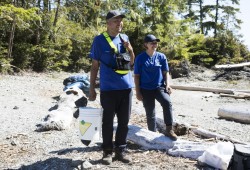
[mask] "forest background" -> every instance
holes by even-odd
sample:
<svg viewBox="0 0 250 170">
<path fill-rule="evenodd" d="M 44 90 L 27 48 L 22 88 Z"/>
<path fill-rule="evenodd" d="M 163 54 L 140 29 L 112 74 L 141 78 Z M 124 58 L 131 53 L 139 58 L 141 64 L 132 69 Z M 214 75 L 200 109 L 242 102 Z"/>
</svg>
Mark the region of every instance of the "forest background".
<svg viewBox="0 0 250 170">
<path fill-rule="evenodd" d="M 161 39 L 158 50 L 166 54 L 168 58 L 170 66 L 178 66 L 184 61 L 194 64 L 202 65 L 210 68 L 217 64 L 233 64 L 250 61 L 250 53 L 248 49 L 241 40 L 242 35 L 239 34 L 240 26 L 242 22 L 238 17 L 240 0 L 212 0 L 204 2 L 204 0 L 1 0 L 0 5 L 0 73 L 12 73 L 27 70 L 39 72 L 54 70 L 59 71 L 78 72 L 83 69 L 87 73 L 90 69 L 91 61 L 89 57 L 89 52 L 94 36 L 106 31 L 106 22 L 105 18 L 108 11 L 112 9 L 118 9 L 126 15 L 123 32 L 128 34 L 136 56 L 143 50 L 143 39 L 146 34 L 152 33 Z"/>
</svg>

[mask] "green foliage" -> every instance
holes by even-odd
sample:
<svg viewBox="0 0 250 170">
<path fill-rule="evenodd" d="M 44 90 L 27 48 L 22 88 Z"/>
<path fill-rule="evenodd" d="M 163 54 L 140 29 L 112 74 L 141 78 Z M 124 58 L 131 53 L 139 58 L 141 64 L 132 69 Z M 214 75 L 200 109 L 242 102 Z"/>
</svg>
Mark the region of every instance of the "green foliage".
<svg viewBox="0 0 250 170">
<path fill-rule="evenodd" d="M 0 73 L 7 73 L 12 72 L 12 68 L 10 64 L 12 60 L 13 59 L 10 59 L 6 57 L 8 52 L 7 48 L 3 46 L 3 45 L 0 40 Z"/>
<path fill-rule="evenodd" d="M 7 23 L 11 23 L 14 21 L 19 29 L 26 29 L 30 27 L 30 23 L 35 21 L 40 20 L 40 16 L 38 15 L 37 14 L 38 8 L 31 8 L 26 10 L 26 9 L 14 7 L 13 5 L 8 5 L 4 6 L 0 6 L 0 16 L 1 20 L 0 21 L 6 24 Z M 6 26 L 8 26 L 7 24 Z"/>
<path fill-rule="evenodd" d="M 188 40 L 188 44 L 187 45 L 189 48 L 189 60 L 191 60 L 191 63 L 196 64 L 207 64 L 203 61 L 211 61 L 206 59 L 207 58 L 209 58 L 209 54 L 206 49 L 205 44 L 205 38 L 203 34 L 194 34 L 196 35 L 192 35 Z"/>
<path fill-rule="evenodd" d="M 20 43 L 15 44 L 13 50 L 14 52 L 12 56 L 13 56 L 13 62 L 12 60 L 11 64 L 16 66 L 18 68 L 22 70 L 25 69 L 30 69 L 31 59 L 30 55 L 29 54 L 29 50 L 32 46 L 31 44 L 25 43 L 20 42 Z M 18 71 L 20 70 L 15 70 Z"/>
<path fill-rule="evenodd" d="M 54 70 L 59 71 L 68 66 L 70 61 L 68 57 L 72 49 L 71 48 L 71 41 L 66 41 L 62 44 L 53 44 L 53 43 L 42 46 L 34 46 L 32 47 L 30 52 L 32 56 L 31 65 L 33 70 L 39 72 L 47 70 Z"/>
<path fill-rule="evenodd" d="M 216 39 L 220 45 L 220 48 L 218 54 L 218 63 L 220 63 L 222 64 L 226 62 L 229 63 L 237 63 L 242 62 L 249 61 L 249 57 L 248 57 L 250 53 L 249 52 L 246 48 L 232 33 L 233 32 L 226 32 L 226 34 L 220 34 Z"/>
<path fill-rule="evenodd" d="M 83 70 L 88 73 L 91 63 L 89 56 L 90 49 L 94 37 L 106 30 L 106 23 L 105 18 L 107 11 L 114 9 L 118 9 L 122 11 L 127 15 L 124 20 L 124 27 L 122 32 L 128 35 L 136 55 L 145 50 L 143 46 L 143 39 L 146 34 L 153 34 L 161 39 L 158 50 L 166 54 L 170 63 L 178 65 L 182 60 L 189 60 L 191 63 L 204 65 L 210 67 L 215 64 L 234 63 L 250 61 L 250 55 L 249 51 L 243 43 L 238 40 L 238 36 L 233 31 L 238 28 L 241 21 L 234 17 L 238 9 L 226 4 L 226 1 L 238 4 L 238 0 L 233 0 L 219 1 L 218 6 L 209 4 L 204 5 L 202 1 L 197 0 L 153 1 L 147 0 L 143 1 L 139 0 L 123 0 L 93 1 L 87 0 L 81 1 L 77 0 L 65 1 L 57 6 L 56 4 L 52 9 L 49 3 L 45 6 L 41 6 L 35 1 L 10 1 L 6 0 L 0 3 L 0 72 L 7 72 L 23 70 L 32 70 L 40 72 L 46 70 L 60 70 L 76 72 Z M 205 34 L 217 29 L 216 36 L 211 36 L 195 33 L 199 30 Z M 194 10 L 192 5 L 199 5 L 202 8 Z M 215 11 L 219 8 L 220 15 L 215 15 Z M 40 8 L 31 8 L 37 6 Z"/>
</svg>

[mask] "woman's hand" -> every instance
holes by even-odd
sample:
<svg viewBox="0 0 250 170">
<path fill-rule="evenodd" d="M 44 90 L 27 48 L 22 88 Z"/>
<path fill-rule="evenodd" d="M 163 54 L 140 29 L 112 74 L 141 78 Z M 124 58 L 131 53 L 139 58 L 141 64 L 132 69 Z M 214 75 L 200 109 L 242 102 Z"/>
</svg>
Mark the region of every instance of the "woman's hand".
<svg viewBox="0 0 250 170">
<path fill-rule="evenodd" d="M 168 87 L 167 85 L 166 90 L 169 95 L 172 93 L 172 88 L 169 86 Z"/>
</svg>

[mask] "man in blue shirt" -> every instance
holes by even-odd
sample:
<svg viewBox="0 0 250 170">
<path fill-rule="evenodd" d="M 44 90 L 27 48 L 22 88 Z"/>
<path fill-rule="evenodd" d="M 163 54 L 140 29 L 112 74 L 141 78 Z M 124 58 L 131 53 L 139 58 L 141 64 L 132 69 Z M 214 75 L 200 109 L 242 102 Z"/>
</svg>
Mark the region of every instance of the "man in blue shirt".
<svg viewBox="0 0 250 170">
<path fill-rule="evenodd" d="M 104 164 L 112 164 L 113 140 L 113 127 L 114 117 L 116 113 L 118 124 L 115 137 L 115 158 L 125 163 L 130 163 L 130 158 L 125 153 L 126 145 L 127 145 L 126 141 L 128 130 L 128 124 L 131 112 L 132 96 L 132 89 L 134 86 L 131 70 L 120 70 L 117 65 L 117 58 L 122 54 L 127 54 L 130 58 L 130 62 L 127 64 L 133 65 L 134 57 L 133 49 L 130 43 L 127 35 L 120 33 L 122 29 L 123 25 L 122 21 L 125 16 L 116 10 L 108 11 L 106 18 L 107 26 L 107 31 L 95 37 L 91 47 L 90 56 L 92 59 L 92 63 L 90 75 L 90 83 L 89 100 L 93 102 L 96 98 L 96 94 L 95 87 L 97 75 L 100 66 L 100 95 L 101 105 L 103 109 L 102 131 L 103 141 L 102 147 L 103 151 L 103 157 L 102 159 Z"/>
<path fill-rule="evenodd" d="M 144 42 L 144 46 L 146 50 L 137 56 L 135 60 L 134 72 L 134 76 L 136 89 L 136 96 L 139 101 L 143 101 L 143 104 L 146 112 L 148 129 L 155 132 L 156 130 L 155 105 L 155 99 L 162 105 L 163 111 L 164 121 L 166 125 L 166 133 L 165 135 L 169 137 L 173 140 L 177 140 L 177 136 L 174 132 L 172 127 L 173 121 L 172 108 L 172 104 L 170 98 L 171 90 L 169 79 L 169 69 L 167 59 L 163 53 L 156 51 L 158 44 L 161 41 L 153 35 L 151 33 L 145 37 Z"/>
</svg>

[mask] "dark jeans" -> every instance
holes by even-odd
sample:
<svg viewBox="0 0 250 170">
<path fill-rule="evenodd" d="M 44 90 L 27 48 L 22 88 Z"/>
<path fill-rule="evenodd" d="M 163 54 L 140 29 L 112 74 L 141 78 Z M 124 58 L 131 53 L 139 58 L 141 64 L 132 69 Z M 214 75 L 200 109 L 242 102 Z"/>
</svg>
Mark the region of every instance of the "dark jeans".
<svg viewBox="0 0 250 170">
<path fill-rule="evenodd" d="M 165 124 L 168 125 L 172 125 L 173 121 L 172 106 L 171 100 L 169 95 L 163 87 L 159 87 L 159 88 L 152 90 L 141 89 L 141 91 L 143 98 L 143 104 L 146 112 L 148 129 L 155 132 L 156 130 L 156 125 L 155 106 L 155 99 L 161 104 L 163 111 L 163 115 Z"/>
<path fill-rule="evenodd" d="M 116 113 L 118 124 L 115 137 L 115 147 L 120 148 L 125 148 L 127 144 L 126 138 L 127 138 L 128 129 L 128 125 L 131 112 L 132 98 L 132 91 L 131 89 L 127 89 L 125 90 L 103 91 L 101 91 L 100 97 L 103 110 L 102 130 L 103 142 L 102 147 L 104 151 L 108 151 L 112 152 L 113 148 L 113 129 L 114 117 Z"/>
</svg>

